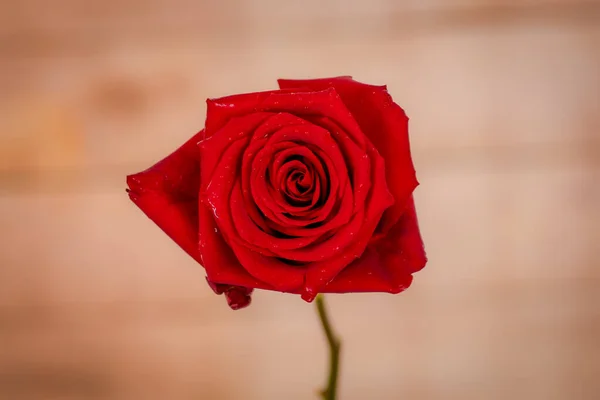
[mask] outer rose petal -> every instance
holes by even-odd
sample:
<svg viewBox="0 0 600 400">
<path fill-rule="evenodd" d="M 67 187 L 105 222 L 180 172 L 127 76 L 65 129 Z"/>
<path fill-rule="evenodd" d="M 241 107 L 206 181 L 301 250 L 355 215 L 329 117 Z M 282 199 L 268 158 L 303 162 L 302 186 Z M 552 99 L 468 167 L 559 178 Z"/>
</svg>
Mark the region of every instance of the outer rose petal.
<svg viewBox="0 0 600 400">
<path fill-rule="evenodd" d="M 203 135 L 202 131 L 195 135 L 174 152 L 145 171 L 128 176 L 127 180 L 129 197 L 138 207 L 184 250 L 197 261 L 200 262 L 200 253 L 198 247 L 198 195 L 200 171 L 200 166 L 197 154 L 197 143 Z"/>
<path fill-rule="evenodd" d="M 409 287 L 412 281 L 412 273 L 419 271 L 425 266 L 427 259 L 419 230 L 413 199 L 411 198 L 404 214 L 386 237 L 370 244 L 362 256 L 341 272 L 333 281 L 323 288 L 323 292 L 341 293 L 350 292 L 381 292 L 398 293 Z"/>
<path fill-rule="evenodd" d="M 218 232 L 218 229 L 209 206 L 200 199 L 199 208 L 199 218 L 200 246 L 202 253 L 202 263 L 206 271 L 208 279 L 214 283 L 272 290 L 272 287 L 256 279 L 243 269 L 235 255 Z"/>
<path fill-rule="evenodd" d="M 221 98 L 207 99 L 207 113 L 204 132 L 204 138 L 210 138 L 228 122 L 233 117 L 246 115 L 256 111 L 256 106 L 266 100 L 270 95 L 275 93 L 279 94 L 291 91 L 273 90 L 269 91 L 231 95 Z"/>
<path fill-rule="evenodd" d="M 350 136 L 359 142 L 364 136 L 359 125 L 345 104 L 340 96 L 332 86 L 328 86 L 323 90 L 316 91 L 309 93 L 296 93 L 299 91 L 283 90 L 236 95 L 215 99 L 207 100 L 207 114 L 205 135 L 208 139 L 233 118 L 250 114 L 255 112 L 290 113 L 298 117 L 313 116 L 324 116 L 332 119 Z"/>
<path fill-rule="evenodd" d="M 200 181 L 200 165 L 197 144 L 204 135 L 202 131 L 195 135 L 170 155 L 145 171 L 127 176 L 128 191 L 130 199 L 176 243 L 200 264 L 205 257 L 199 246 L 199 220 L 198 197 Z M 229 286 L 229 290 L 225 293 L 230 307 L 237 309 L 244 307 L 250 303 L 250 291 L 244 287 Z M 246 280 L 237 279 L 251 287 L 262 287 L 259 283 L 251 278 Z M 244 293 L 244 298 L 238 293 Z"/>
<path fill-rule="evenodd" d="M 380 227 L 381 231 L 386 232 L 393 226 L 400 217 L 406 205 L 406 201 L 418 184 L 411 156 L 408 134 L 408 118 L 403 109 L 394 103 L 385 86 L 368 85 L 355 81 L 349 77 L 338 77 L 310 80 L 292 80 L 280 79 L 278 82 L 281 89 L 289 90 L 293 89 L 315 91 L 334 88 L 365 134 L 369 138 L 386 162 L 386 175 L 389 189 L 397 202 L 385 212 Z"/>
<path fill-rule="evenodd" d="M 401 274 L 411 274 L 419 271 L 425 267 L 427 259 L 420 231 L 413 197 L 412 195 L 402 216 L 385 237 L 373 243 L 372 246 L 380 255 L 383 263 L 395 278 Z"/>
</svg>

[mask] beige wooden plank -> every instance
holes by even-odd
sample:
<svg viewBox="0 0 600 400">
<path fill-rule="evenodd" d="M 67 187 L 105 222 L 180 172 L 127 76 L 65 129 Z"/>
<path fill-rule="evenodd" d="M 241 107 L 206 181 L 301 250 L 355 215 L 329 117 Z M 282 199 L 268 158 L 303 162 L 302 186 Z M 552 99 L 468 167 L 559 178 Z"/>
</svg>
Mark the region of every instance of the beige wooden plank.
<svg viewBox="0 0 600 400">
<path fill-rule="evenodd" d="M 0 319 L 0 397 L 36 399 L 58 398 L 143 399 L 186 398 L 234 399 L 307 398 L 323 379 L 325 351 L 312 307 L 295 297 L 273 293 L 257 293 L 253 307 L 234 314 L 202 284 L 202 273 L 114 189 L 112 193 L 4 197 L 1 203 L 3 236 Z M 431 262 L 418 276 L 413 288 L 401 296 L 371 295 L 332 296 L 331 301 L 337 325 L 344 334 L 345 344 L 342 395 L 349 399 L 410 397 L 415 399 L 494 398 L 594 399 L 600 391 L 594 374 L 600 367 L 596 340 L 600 327 L 596 243 L 597 172 L 576 166 L 539 170 L 534 166 L 504 170 L 462 167 L 424 172 L 418 194 L 419 212 Z M 153 249 L 151 254 L 138 253 L 138 243 Z"/>
<path fill-rule="evenodd" d="M 412 140 L 415 151 L 464 148 L 551 145 L 579 157 L 582 148 L 588 152 L 597 147 L 598 113 L 600 79 L 597 74 L 600 62 L 593 49 L 600 36 L 600 28 L 587 26 L 567 28 L 551 25 L 536 25 L 510 29 L 481 27 L 406 39 L 387 35 L 376 42 L 341 43 L 334 40 L 308 45 L 259 41 L 244 48 L 216 48 L 189 40 L 172 45 L 168 43 L 122 43 L 95 57 L 55 58 L 41 60 L 39 66 L 22 69 L 16 84 L 11 73 L 0 78 L 15 96 L 0 105 L 1 124 L 0 149 L 1 169 L 68 167 L 122 164 L 145 166 L 174 148 L 202 126 L 205 112 L 204 98 L 239 92 L 273 88 L 277 77 L 328 76 L 351 72 L 362 81 L 388 84 L 394 96 L 407 110 L 411 118 Z M 356 63 L 356 56 L 369 62 Z M 309 60 L 325 60 L 316 65 Z"/>
<path fill-rule="evenodd" d="M 53 194 L 46 196 L 3 197 L 0 201 L 2 205 L 1 221 L 3 242 L 0 297 L 5 301 L 30 302 L 55 300 L 62 301 L 84 301 L 96 300 L 109 301 L 133 299 L 137 300 L 169 294 L 197 297 L 204 285 L 204 277 L 199 267 L 168 240 L 164 238 L 163 234 L 132 205 L 122 186 L 118 191 L 106 194 Z"/>
<path fill-rule="evenodd" d="M 224 312 L 219 321 L 209 320 L 187 301 L 172 304 L 189 312 L 173 313 L 160 311 L 148 304 L 133 307 L 129 305 L 74 304 L 40 309 L 40 313 L 51 313 L 54 322 L 7 331 L 5 323 L 0 333 L 4 345 L 0 352 L 0 394 L 9 398 L 26 395 L 41 399 L 53 395 L 92 398 L 192 398 L 197 395 L 218 399 L 308 398 L 320 383 L 325 372 L 325 349 L 312 307 L 290 296 L 262 293 L 263 303 L 240 313 Z M 345 348 L 341 391 L 345 399 L 363 399 L 369 396 L 390 400 L 411 395 L 418 399 L 521 397 L 553 399 L 594 399 L 600 389 L 593 373 L 599 369 L 596 340 L 599 329 L 600 313 L 596 279 L 538 284 L 533 282 L 469 291 L 423 293 L 418 288 L 395 298 L 385 295 L 333 296 L 331 302 L 337 328 L 343 333 Z M 129 318 L 122 318 L 124 309 L 128 311 Z M 569 283 L 574 290 L 562 290 Z"/>
<path fill-rule="evenodd" d="M 246 0 L 231 0 L 227 2 L 208 0 L 193 2 L 186 0 L 167 1 L 163 0 L 114 2 L 108 3 L 97 0 L 79 2 L 72 0 L 57 0 L 50 5 L 42 0 L 27 0 L 20 2 L 3 4 L 0 35 L 11 35 L 15 33 L 48 31 L 53 34 L 77 31 L 99 31 L 111 27 L 118 32 L 107 32 L 111 38 L 116 33 L 127 36 L 140 28 L 156 37 L 158 27 L 163 35 L 178 35 L 192 32 L 224 37 L 246 31 L 253 36 L 262 36 L 272 29 L 297 38 L 299 34 L 324 36 L 333 34 L 354 37 L 357 32 L 370 34 L 381 29 L 413 28 L 426 24 L 431 30 L 464 24 L 491 24 L 529 21 L 570 19 L 591 22 L 600 10 L 597 3 L 592 0 L 508 0 L 439 0 L 403 1 L 377 0 L 367 3 L 356 0 L 347 1 L 331 0 L 324 2 L 308 0 L 304 3 L 280 2 L 273 0 L 250 1 Z M 30 41 L 31 44 L 52 44 L 52 37 L 48 40 Z M 392 25 L 394 21 L 404 21 L 404 27 Z M 72 41 L 77 44 L 78 38 L 73 36 Z M 22 39 L 34 38 L 26 35 Z M 351 23 L 356 24 L 351 31 Z M 13 46 L 13 51 L 20 51 Z M 9 48 L 6 42 L 4 48 Z"/>
<path fill-rule="evenodd" d="M 554 169 L 534 164 L 516 169 L 480 165 L 426 170 L 420 174 L 421 185 L 416 192 L 423 234 L 427 242 L 431 266 L 417 279 L 435 286 L 442 285 L 450 290 L 458 283 L 468 285 L 519 280 L 599 278 L 595 244 L 598 239 L 598 205 L 600 194 L 597 184 L 599 170 L 576 165 Z M 32 195 L 26 192 L 0 198 L 0 221 L 2 244 L 0 279 L 0 304 L 36 302 L 150 300 L 171 296 L 190 298 L 202 298 L 211 295 L 203 282 L 202 270 L 130 203 L 123 189 L 125 183 L 119 178 L 103 190 Z"/>
<path fill-rule="evenodd" d="M 596 206 L 600 200 L 600 191 L 597 184 L 600 170 L 580 167 L 553 169 L 535 166 L 513 169 L 505 167 L 487 169 L 483 164 L 480 168 L 469 166 L 462 173 L 437 171 L 421 176 L 422 185 L 417 190 L 421 223 L 424 236 L 428 243 L 430 262 L 440 268 L 427 270 L 428 278 L 441 284 L 462 279 L 466 282 L 484 280 L 488 282 L 574 278 L 586 275 L 598 277 L 598 251 L 592 243 L 599 239 L 597 228 L 600 216 Z"/>
</svg>

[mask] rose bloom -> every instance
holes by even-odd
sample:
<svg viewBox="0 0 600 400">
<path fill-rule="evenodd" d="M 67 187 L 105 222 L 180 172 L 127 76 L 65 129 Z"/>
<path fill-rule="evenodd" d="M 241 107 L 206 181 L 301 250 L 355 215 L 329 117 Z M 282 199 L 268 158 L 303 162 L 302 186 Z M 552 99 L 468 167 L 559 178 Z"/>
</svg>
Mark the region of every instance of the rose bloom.
<svg viewBox="0 0 600 400">
<path fill-rule="evenodd" d="M 208 283 L 217 294 L 225 294 L 231 308 L 238 309 L 249 305 L 253 288 L 299 294 L 305 301 L 312 301 L 318 293 L 375 292 L 399 293 L 410 286 L 413 273 L 423 268 L 427 261 L 419 230 L 412 193 L 418 184 L 410 153 L 407 116 L 388 94 L 386 87 L 363 84 L 347 77 L 309 80 L 279 80 L 280 90 L 242 94 L 208 100 L 205 127 L 174 152 L 145 171 L 127 177 L 129 196 L 136 205 L 184 250 L 205 268 Z"/>
</svg>

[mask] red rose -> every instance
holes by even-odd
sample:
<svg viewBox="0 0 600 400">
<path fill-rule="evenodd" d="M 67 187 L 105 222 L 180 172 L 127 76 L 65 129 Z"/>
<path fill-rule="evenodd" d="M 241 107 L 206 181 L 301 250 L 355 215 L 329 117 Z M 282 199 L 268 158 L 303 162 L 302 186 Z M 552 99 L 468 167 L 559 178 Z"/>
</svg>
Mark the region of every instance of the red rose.
<svg viewBox="0 0 600 400">
<path fill-rule="evenodd" d="M 127 177 L 130 199 L 180 246 L 205 268 L 208 282 L 217 294 L 225 293 L 230 306 L 235 309 L 248 305 L 254 288 L 299 294 L 309 302 L 320 292 L 401 292 L 411 284 L 412 274 L 425 266 L 426 258 L 418 227 L 412 194 L 417 185 L 408 139 L 408 119 L 402 109 L 394 103 L 384 86 L 373 86 L 357 82 L 348 77 L 311 80 L 279 80 L 280 90 L 236 95 L 208 100 L 205 128 L 170 155 L 147 170 Z"/>
</svg>

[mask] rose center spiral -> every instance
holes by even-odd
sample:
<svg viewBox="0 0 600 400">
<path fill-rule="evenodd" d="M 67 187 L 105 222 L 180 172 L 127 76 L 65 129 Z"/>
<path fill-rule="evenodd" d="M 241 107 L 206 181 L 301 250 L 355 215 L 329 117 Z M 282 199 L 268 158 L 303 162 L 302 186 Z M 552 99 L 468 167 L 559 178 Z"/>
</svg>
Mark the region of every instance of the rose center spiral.
<svg viewBox="0 0 600 400">
<path fill-rule="evenodd" d="M 315 188 L 314 170 L 313 172 L 309 163 L 308 165 L 301 159 L 292 159 L 282 165 L 280 176 L 279 188 L 289 203 L 295 206 L 301 206 L 310 204 Z"/>
</svg>

